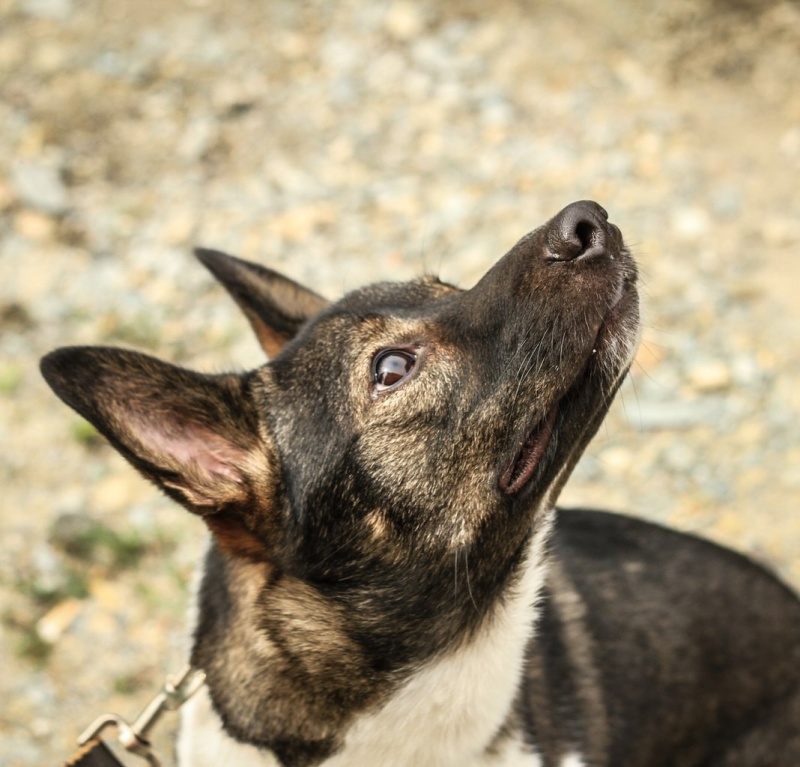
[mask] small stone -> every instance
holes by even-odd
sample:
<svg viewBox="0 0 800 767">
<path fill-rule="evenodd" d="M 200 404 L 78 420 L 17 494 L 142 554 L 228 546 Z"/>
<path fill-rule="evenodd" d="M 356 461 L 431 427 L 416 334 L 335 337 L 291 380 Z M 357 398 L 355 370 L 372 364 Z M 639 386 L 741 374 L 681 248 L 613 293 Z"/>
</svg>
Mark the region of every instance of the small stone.
<svg viewBox="0 0 800 767">
<path fill-rule="evenodd" d="M 682 441 L 677 441 L 670 444 L 662 453 L 662 459 L 664 466 L 673 471 L 682 473 L 687 471 L 693 467 L 696 461 L 695 454 L 691 446 Z"/>
<path fill-rule="evenodd" d="M 709 231 L 711 224 L 710 217 L 706 211 L 700 208 L 693 207 L 691 208 L 684 208 L 677 211 L 672 220 L 672 229 L 675 235 L 680 239 L 688 241 L 694 241 L 698 240 Z"/>
<path fill-rule="evenodd" d="M 186 246 L 189 242 L 196 226 L 196 218 L 194 212 L 190 211 L 182 211 L 167 219 L 164 231 L 164 238 L 167 243 L 174 246 Z M 171 289 L 174 290 L 174 284 L 171 284 Z"/>
<path fill-rule="evenodd" d="M 73 598 L 69 598 L 50 609 L 36 624 L 36 632 L 41 640 L 51 644 L 56 643 L 64 633 L 74 622 L 81 610 L 82 604 L 80 600 Z"/>
<path fill-rule="evenodd" d="M 707 424 L 713 420 L 709 411 L 699 403 L 687 402 L 669 402 L 655 403 L 640 402 L 637 412 L 632 416 L 634 424 L 644 431 L 671 430 L 684 430 Z"/>
<path fill-rule="evenodd" d="M 276 49 L 284 56 L 291 59 L 300 59 L 308 55 L 311 49 L 308 39 L 303 35 L 288 31 L 279 34 L 279 36 L 275 43 Z"/>
<path fill-rule="evenodd" d="M 634 95 L 640 98 L 650 98 L 657 86 L 655 81 L 640 62 L 630 58 L 619 60 L 614 67 L 614 72 L 620 80 Z"/>
<path fill-rule="evenodd" d="M 0 178 L 0 210 L 5 210 L 13 204 L 15 197 L 11 187 Z M 1 63 L 0 68 L 2 68 Z"/>
<path fill-rule="evenodd" d="M 39 740 L 44 740 L 50 738 L 53 733 L 53 726 L 51 722 L 42 717 L 36 717 L 30 721 L 29 728 L 32 735 Z"/>
<path fill-rule="evenodd" d="M 190 161 L 198 161 L 211 148 L 216 138 L 217 131 L 216 122 L 209 117 L 200 117 L 190 120 L 185 129 L 183 135 L 180 139 L 176 148 L 179 155 L 183 158 Z"/>
<path fill-rule="evenodd" d="M 390 36 L 399 41 L 407 41 L 417 37 L 424 27 L 424 19 L 418 5 L 407 2 L 395 2 L 390 7 L 387 13 L 384 24 L 386 31 Z"/>
<path fill-rule="evenodd" d="M 741 212 L 742 206 L 742 196 L 740 190 L 734 186 L 729 184 L 727 185 L 720 185 L 714 188 L 711 195 L 711 205 L 715 213 L 720 216 L 726 218 L 734 218 Z"/>
<path fill-rule="evenodd" d="M 21 5 L 22 10 L 29 15 L 63 21 L 69 17 L 73 10 L 73 0 L 22 0 Z"/>
<path fill-rule="evenodd" d="M 42 212 L 54 215 L 62 215 L 69 209 L 69 197 L 68 192 L 61 178 L 59 167 L 54 163 L 45 161 L 33 160 L 20 160 L 12 164 L 12 184 L 17 195 L 22 202 Z"/>
<path fill-rule="evenodd" d="M 715 360 L 695 364 L 688 372 L 689 383 L 694 390 L 699 393 L 708 393 L 727 390 L 732 384 L 732 374 L 730 368 L 724 361 Z"/>
<path fill-rule="evenodd" d="M 50 545 L 40 544 L 33 549 L 31 555 L 34 571 L 32 583 L 38 593 L 48 595 L 63 592 L 67 587 L 69 576 L 62 563 Z"/>
<path fill-rule="evenodd" d="M 125 509 L 146 494 L 148 488 L 135 473 L 125 470 L 118 473 L 112 473 L 96 484 L 91 490 L 92 503 L 99 509 L 106 511 L 115 511 Z"/>
<path fill-rule="evenodd" d="M 620 446 L 604 449 L 600 457 L 600 462 L 603 467 L 611 470 L 617 473 L 623 473 L 629 469 L 633 462 L 634 457 L 630 449 Z"/>
<path fill-rule="evenodd" d="M 768 433 L 765 424 L 759 421 L 749 421 L 742 424 L 736 431 L 735 435 L 738 443 L 743 446 L 750 445 L 758 445 L 762 444 L 768 439 Z"/>
<path fill-rule="evenodd" d="M 765 240 L 771 246 L 778 247 L 795 244 L 798 240 L 797 224 L 795 220 L 788 217 L 776 217 L 767 218 L 762 227 L 762 233 Z"/>
<path fill-rule="evenodd" d="M 17 212 L 13 220 L 14 228 L 15 232 L 24 238 L 38 242 L 45 242 L 53 239 L 56 229 L 56 222 L 52 217 L 36 210 L 24 209 Z"/>
<path fill-rule="evenodd" d="M 308 204 L 289 209 L 273 219 L 269 225 L 270 230 L 275 232 L 285 239 L 292 242 L 301 242 L 307 240 L 316 228 L 333 223 L 335 219 L 335 213 L 333 207 L 326 203 Z"/>
<path fill-rule="evenodd" d="M 741 354 L 733 359 L 731 372 L 737 384 L 741 386 L 752 387 L 758 384 L 762 378 L 762 373 L 755 359 L 749 355 Z"/>
<path fill-rule="evenodd" d="M 102 609 L 111 614 L 119 612 L 125 603 L 123 590 L 119 584 L 102 578 L 97 577 L 90 580 L 88 588 L 91 597 Z"/>
<path fill-rule="evenodd" d="M 781 137 L 779 141 L 779 148 L 782 154 L 790 158 L 796 158 L 800 157 L 800 128 L 794 127 L 785 132 Z"/>
<path fill-rule="evenodd" d="M 50 40 L 37 47 L 32 64 L 32 65 L 39 73 L 55 73 L 62 69 L 66 66 L 67 56 L 67 49 L 59 42 L 54 40 Z"/>
</svg>

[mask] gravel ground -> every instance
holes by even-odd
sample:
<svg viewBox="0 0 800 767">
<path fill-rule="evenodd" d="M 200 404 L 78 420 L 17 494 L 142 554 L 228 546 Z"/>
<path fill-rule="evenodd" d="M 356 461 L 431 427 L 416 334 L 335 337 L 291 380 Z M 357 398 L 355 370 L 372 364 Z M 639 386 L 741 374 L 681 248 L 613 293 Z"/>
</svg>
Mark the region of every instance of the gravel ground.
<svg viewBox="0 0 800 767">
<path fill-rule="evenodd" d="M 182 665 L 188 581 L 203 545 L 202 524 L 158 495 L 45 388 L 36 359 L 57 345 L 100 342 L 133 346 L 202 370 L 260 365 L 261 354 L 230 301 L 189 254 L 195 244 L 217 247 L 276 267 L 331 297 L 372 279 L 404 279 L 430 270 L 468 287 L 520 236 L 575 199 L 594 198 L 606 206 L 641 260 L 646 328 L 639 360 L 611 415 L 577 470 L 561 501 L 621 509 L 711 537 L 758 557 L 800 588 L 800 16 L 798 2 L 588 2 L 340 2 L 165 0 L 0 0 L 0 668 L 0 766 L 56 763 L 67 754 L 79 729 L 105 710 L 135 715 L 168 670 Z"/>
</svg>

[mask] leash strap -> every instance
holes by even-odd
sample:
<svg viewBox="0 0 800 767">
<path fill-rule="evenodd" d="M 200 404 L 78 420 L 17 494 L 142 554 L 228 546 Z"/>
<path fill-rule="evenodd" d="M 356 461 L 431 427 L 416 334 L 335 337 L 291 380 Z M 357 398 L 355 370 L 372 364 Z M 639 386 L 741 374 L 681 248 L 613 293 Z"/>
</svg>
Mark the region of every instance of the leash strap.
<svg viewBox="0 0 800 767">
<path fill-rule="evenodd" d="M 148 734 L 166 711 L 175 711 L 182 705 L 204 684 L 205 673 L 188 665 L 177 675 L 168 677 L 161 691 L 151 700 L 132 724 L 114 714 L 106 714 L 100 717 L 82 733 L 78 740 L 80 749 L 63 767 L 125 767 L 99 737 L 102 732 L 112 726 L 116 728 L 118 741 L 125 750 L 145 760 L 152 767 L 161 767 L 161 762 L 148 738 Z"/>
<path fill-rule="evenodd" d="M 101 740 L 97 739 L 91 739 L 76 752 L 64 765 L 64 767 L 125 767 Z"/>
</svg>

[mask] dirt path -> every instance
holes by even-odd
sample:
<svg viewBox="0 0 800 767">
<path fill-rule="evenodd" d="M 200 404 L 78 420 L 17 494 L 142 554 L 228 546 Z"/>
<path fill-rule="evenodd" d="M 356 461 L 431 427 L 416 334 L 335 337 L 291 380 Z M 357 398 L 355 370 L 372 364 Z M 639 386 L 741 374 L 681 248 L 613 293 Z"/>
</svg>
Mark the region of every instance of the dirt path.
<svg viewBox="0 0 800 767">
<path fill-rule="evenodd" d="M 638 363 L 608 422 L 578 468 L 561 501 L 617 508 L 708 535 L 768 562 L 800 588 L 800 5 L 790 2 L 599 3 L 458 2 L 318 3 L 179 0 L 121 3 L 110 0 L 0 0 L 0 568 L 1 766 L 57 763 L 87 721 L 109 708 L 131 716 L 183 657 L 188 582 L 203 545 L 202 525 L 160 497 L 48 392 L 35 369 L 38 357 L 59 344 L 125 343 L 207 371 L 260 364 L 261 355 L 229 301 L 188 254 L 194 244 L 213 246 L 270 264 L 332 297 L 363 282 L 435 271 L 467 287 L 520 236 L 574 199 L 597 198 L 625 233 L 642 266 L 646 327 Z"/>
</svg>

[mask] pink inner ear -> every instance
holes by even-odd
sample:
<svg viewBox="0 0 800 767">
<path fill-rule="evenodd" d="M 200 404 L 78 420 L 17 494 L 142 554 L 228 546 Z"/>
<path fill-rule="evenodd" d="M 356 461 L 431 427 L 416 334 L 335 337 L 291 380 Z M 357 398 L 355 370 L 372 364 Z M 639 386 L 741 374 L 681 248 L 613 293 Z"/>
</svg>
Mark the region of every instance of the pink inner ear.
<svg viewBox="0 0 800 767">
<path fill-rule="evenodd" d="M 175 462 L 187 467 L 198 468 L 210 478 L 215 475 L 241 484 L 243 480 L 237 465 L 245 460 L 247 453 L 218 434 L 199 425 L 185 422 L 178 424 L 166 424 L 175 430 L 168 432 L 160 430 L 152 423 L 141 424 L 138 436 L 148 448 L 169 458 L 171 463 Z"/>
</svg>

